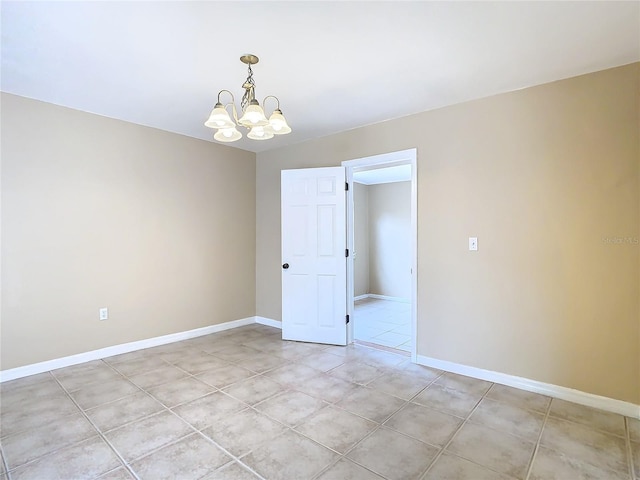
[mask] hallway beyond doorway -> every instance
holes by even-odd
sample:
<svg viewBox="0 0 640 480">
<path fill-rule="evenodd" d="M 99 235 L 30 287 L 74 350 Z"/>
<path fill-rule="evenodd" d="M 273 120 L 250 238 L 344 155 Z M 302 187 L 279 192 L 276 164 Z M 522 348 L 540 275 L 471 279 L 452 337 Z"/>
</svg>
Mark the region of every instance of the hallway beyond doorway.
<svg viewBox="0 0 640 480">
<path fill-rule="evenodd" d="M 354 318 L 354 339 L 410 352 L 411 348 L 411 304 L 407 302 L 368 297 L 355 301 Z"/>
</svg>

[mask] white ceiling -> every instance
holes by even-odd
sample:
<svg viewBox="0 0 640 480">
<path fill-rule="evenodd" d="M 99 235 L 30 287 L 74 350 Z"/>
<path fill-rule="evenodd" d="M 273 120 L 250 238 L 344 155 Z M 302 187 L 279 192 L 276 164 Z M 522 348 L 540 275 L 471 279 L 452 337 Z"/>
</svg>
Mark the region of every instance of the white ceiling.
<svg viewBox="0 0 640 480">
<path fill-rule="evenodd" d="M 257 98 L 276 94 L 294 133 L 262 142 L 244 139 L 231 145 L 251 151 L 261 151 L 439 107 L 629 63 L 640 60 L 640 2 L 257 2 L 24 2 L 1 1 L 2 46 L 1 87 L 3 91 L 211 141 L 213 132 L 203 125 L 220 89 L 227 88 L 239 98 L 247 69 L 238 59 L 243 52 L 259 55 L 260 63 L 254 67 Z"/>
</svg>

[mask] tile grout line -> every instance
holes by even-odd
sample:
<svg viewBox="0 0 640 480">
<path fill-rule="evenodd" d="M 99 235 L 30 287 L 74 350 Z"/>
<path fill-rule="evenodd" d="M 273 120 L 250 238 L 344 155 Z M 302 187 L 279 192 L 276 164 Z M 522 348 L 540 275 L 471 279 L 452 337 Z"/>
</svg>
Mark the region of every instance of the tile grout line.
<svg viewBox="0 0 640 480">
<path fill-rule="evenodd" d="M 55 449 L 24 463 L 9 469 L 9 465 L 5 455 L 3 453 L 3 459 L 5 466 L 5 474 L 9 480 L 11 476 L 11 472 L 20 468 L 23 468 L 36 462 L 44 458 L 54 454 L 66 448 L 74 446 L 87 440 L 87 438 Z M 77 408 L 82 414 L 82 411 L 75 401 L 71 399 L 69 394 L 60 383 L 57 378 L 53 374 L 51 370 L 46 372 L 42 372 L 42 374 L 48 374 L 58 385 Z M 32 427 L 26 429 L 17 431 L 6 436 L 5 438 L 9 438 L 39 428 L 37 427 Z M 62 416 L 61 418 L 69 417 L 76 414 L 78 412 L 73 412 Z"/>
<path fill-rule="evenodd" d="M 178 416 L 172 409 L 177 407 L 199 399 L 216 392 L 219 392 L 246 405 L 239 411 L 242 411 L 250 409 L 259 414 L 264 416 L 285 427 L 285 430 L 274 438 L 280 437 L 289 430 L 304 437 L 321 446 L 335 452 L 339 455 L 341 454 L 310 438 L 294 429 L 294 427 L 288 425 L 264 412 L 258 410 L 255 406 L 274 398 L 283 393 L 289 391 L 298 391 L 293 386 L 275 381 L 265 374 L 286 365 L 279 365 L 261 373 L 242 367 L 255 374 L 252 376 L 227 385 L 224 388 L 243 381 L 258 377 L 262 377 L 276 383 L 285 389 L 269 396 L 253 405 L 247 403 L 243 400 L 236 397 L 212 385 L 206 384 L 216 389 L 215 391 L 194 399 L 180 403 L 170 408 L 156 398 L 156 400 L 182 421 L 186 423 L 193 429 L 211 443 L 222 450 L 226 454 L 232 458 L 236 462 L 246 469 L 257 475 L 261 479 L 265 478 L 240 459 L 245 457 L 257 448 L 266 444 L 268 441 L 262 442 L 240 457 L 234 455 L 212 439 L 202 431 L 212 426 L 211 424 L 202 429 L 198 429 L 185 420 Z M 186 437 L 181 438 L 160 447 L 144 455 L 143 458 L 165 447 L 176 443 Z M 315 398 L 328 404 L 323 409 L 333 404 L 321 399 L 309 395 L 310 397 Z M 289 362 L 297 360 L 305 355 L 304 354 L 288 360 Z M 232 462 L 228 462 L 219 468 L 221 469 Z M 231 362 L 231 364 L 239 366 L 236 362 Z M 320 374 L 326 372 L 317 371 Z M 305 392 L 298 392 L 307 395 Z"/>
<path fill-rule="evenodd" d="M 117 402 L 139 393 L 143 393 L 148 397 L 155 401 L 162 407 L 166 410 L 169 411 L 176 407 L 183 405 L 191 401 L 186 401 L 176 405 L 175 407 L 167 407 L 163 402 L 159 400 L 148 392 L 143 390 L 144 391 L 139 392 L 108 402 L 98 405 L 87 410 L 87 411 L 106 406 Z M 128 426 L 136 422 L 147 419 L 160 413 L 162 413 L 162 408 L 160 410 L 138 417 L 114 427 L 107 430 L 103 433 L 108 433 L 115 430 Z M 197 400 L 213 393 L 217 393 L 214 391 L 193 400 Z"/>
<path fill-rule="evenodd" d="M 145 454 L 138 458 L 134 459 L 136 461 L 154 453 L 163 448 L 177 443 L 193 433 L 199 433 L 209 441 L 211 440 L 188 422 L 187 422 L 176 414 L 172 409 L 176 407 L 199 399 L 211 394 L 218 392 L 224 393 L 219 389 L 199 379 L 197 379 L 196 374 L 193 374 L 174 364 L 163 359 L 160 359 L 168 365 L 180 370 L 186 374 L 185 378 L 193 378 L 215 389 L 213 391 L 199 397 L 177 404 L 173 407 L 170 407 L 142 387 L 131 381 L 130 377 L 118 370 L 115 366 L 105 362 L 108 366 L 140 390 L 141 391 L 136 393 L 143 393 L 157 402 L 168 412 L 190 427 L 194 432 L 183 436 L 173 441 L 163 445 Z M 151 417 L 164 412 L 162 410 L 135 419 L 131 421 L 113 428 L 111 431 Z M 117 453 L 116 449 L 102 433 L 100 429 L 90 420 L 85 413 L 85 416 L 94 427 L 109 446 Z M 131 394 L 94 407 L 95 408 L 114 403 L 135 394 Z M 128 467 L 130 463 L 125 461 L 124 458 L 119 455 L 117 456 L 124 461 L 124 465 L 133 474 L 137 480 L 139 478 L 132 469 Z M 149 370 L 150 371 L 136 373 L 135 375 L 149 373 L 160 368 Z M 170 383 L 172 380 L 158 385 L 156 385 L 147 388 L 153 388 Z M 84 415 L 84 412 L 76 403 L 76 405 Z M 226 466 L 229 462 L 227 462 L 220 467 Z M 203 353 L 213 356 L 213 355 L 203 351 Z M 234 459 L 237 459 L 233 455 L 229 455 Z M 64 391 L 70 396 L 66 390 Z"/>
<path fill-rule="evenodd" d="M 246 404 L 242 411 L 252 406 L 212 386 L 215 390 L 199 397 L 174 405 L 176 406 L 170 407 L 162 401 L 140 387 L 145 394 L 159 403 L 165 409 L 135 419 L 122 425 L 115 427 L 109 431 L 121 428 L 162 413 L 167 412 L 171 414 L 179 420 L 187 425 L 193 431 L 158 447 L 134 459 L 130 462 L 124 461 L 124 457 L 122 457 L 125 467 L 134 475 L 136 479 L 140 480 L 134 470 L 130 467 L 131 463 L 142 459 L 155 453 L 164 448 L 178 443 L 193 434 L 199 434 L 207 441 L 223 451 L 227 455 L 232 458 L 230 461 L 223 464 L 214 471 L 221 469 L 234 461 L 239 463 L 245 468 L 256 474 L 259 478 L 264 480 L 263 477 L 241 461 L 240 458 L 232 454 L 205 434 L 199 429 L 179 416 L 173 409 L 179 406 L 184 405 L 192 401 L 198 400 L 214 393 L 219 392 Z M 111 445 L 107 438 L 101 435 L 111 448 L 117 453 L 115 447 Z M 95 424 L 94 427 L 101 433 Z M 206 429 L 212 425 L 207 425 Z M 108 402 L 103 405 L 114 402 Z"/>
<path fill-rule="evenodd" d="M 51 375 L 67 395 L 78 407 L 82 411 L 84 411 L 75 400 L 72 394 L 80 391 L 83 388 L 79 388 L 70 392 L 53 373 L 53 371 L 49 371 Z M 99 360 L 121 377 L 122 380 L 124 380 L 132 385 L 140 391 L 144 391 L 143 389 L 134 383 L 125 375 L 121 372 L 116 369 L 110 364 L 102 359 Z M 96 407 L 121 400 L 133 394 L 127 394 L 113 400 L 95 406 L 91 408 L 95 408 Z M 99 382 L 95 382 L 96 386 Z M 87 386 L 95 386 L 90 384 Z M 89 410 L 90 408 L 86 409 Z"/>
<path fill-rule="evenodd" d="M 227 454 L 231 456 L 232 460 L 223 465 L 211 473 L 217 472 L 228 466 L 229 464 L 236 463 L 240 465 L 244 469 L 249 471 L 255 475 L 259 480 L 268 480 L 259 473 L 254 469 L 240 459 L 242 458 L 231 455 L 227 450 L 223 448 L 205 435 L 202 434 L 207 440 L 219 448 Z M 249 452 L 243 456 L 243 457 L 249 454 Z M 206 475 L 209 476 L 209 474 Z"/>
<path fill-rule="evenodd" d="M 8 464 L 6 460 L 6 456 L 4 455 L 4 451 L 2 446 L 0 442 L 0 454 L 2 457 L 2 461 L 4 472 L 4 473 L 9 480 L 11 478 L 9 474 Z"/>
<path fill-rule="evenodd" d="M 620 440 L 625 440 L 626 444 L 626 433 L 621 435 L 611 432 L 613 431 L 601 429 L 596 427 L 592 427 L 589 423 L 563 417 L 555 415 L 548 415 L 557 421 L 592 430 L 594 432 L 603 435 L 616 438 Z M 614 414 L 622 417 L 623 421 L 623 426 L 625 421 L 626 416 L 619 414 Z"/>
<path fill-rule="evenodd" d="M 147 391 L 137 385 L 133 384 L 144 393 L 159 403 L 165 409 L 160 411 L 138 418 L 110 430 L 114 430 L 151 417 L 161 413 L 168 412 L 187 425 L 193 432 L 180 437 L 172 441 L 158 447 L 135 459 L 131 462 L 126 461 L 118 451 L 96 425 L 91 420 L 73 399 L 71 399 L 85 417 L 97 431 L 100 436 L 114 452 L 123 464 L 124 467 L 138 480 L 140 479 L 131 466 L 131 463 L 142 459 L 164 448 L 178 443 L 190 435 L 197 434 L 201 435 L 205 440 L 219 448 L 232 459 L 225 463 L 215 470 L 216 471 L 226 466 L 234 461 L 240 463 L 251 472 L 256 474 L 260 479 L 264 480 L 262 476 L 245 464 L 238 458 L 219 445 L 191 424 L 175 413 L 172 408 L 194 401 L 216 392 L 222 391 L 212 386 L 215 390 L 195 399 L 189 400 L 170 407 Z M 113 369 L 131 383 L 134 384 L 126 375 L 109 365 Z M 167 362 L 168 364 L 177 368 L 187 373 L 187 378 L 195 376 L 181 368 Z M 97 407 L 118 401 L 128 396 L 96 406 Z M 71 398 L 69 394 L 65 389 L 65 393 Z M 65 388 L 58 382 L 63 389 Z"/>
<path fill-rule="evenodd" d="M 75 406 L 83 417 L 88 421 L 98 435 L 109 447 L 115 454 L 122 465 L 103 473 L 102 471 L 101 476 L 123 467 L 132 474 L 135 478 L 139 480 L 139 478 L 129 466 L 129 463 L 121 456 L 117 450 L 105 436 L 102 432 L 92 421 L 66 388 L 62 384 L 52 370 L 45 372 L 49 377 L 53 379 Z M 141 387 L 132 382 L 129 377 L 119 370 L 112 364 L 100 358 L 99 361 L 113 371 L 123 379 L 134 386 L 138 391 L 96 406 L 91 408 L 99 407 L 105 405 L 116 402 L 123 399 L 141 392 L 154 399 L 167 410 L 198 433 L 201 433 L 187 422 L 182 419 L 163 403 Z M 27 466 L 67 448 L 77 445 L 88 440 L 87 438 L 53 450 L 30 461 L 20 465 L 12 469 L 13 470 Z M 9 471 L 8 464 L 3 454 L 3 462 L 5 465 L 7 479 L 11 479 L 11 474 Z M 155 413 L 141 417 L 125 424 L 128 425 L 132 423 L 152 416 L 162 412 L 155 412 Z M 175 441 L 171 442 L 159 448 L 172 444 L 186 437 L 186 435 Z M 162 359 L 166 364 L 181 369 L 163 359 Z M 196 376 L 185 371 L 190 378 Z M 211 386 L 214 390 L 213 393 L 220 390 L 215 387 Z M 27 429 L 16 433 L 22 433 L 31 429 Z M 75 414 L 70 412 L 69 416 Z M 201 383 L 207 384 L 198 379 Z M 115 428 L 119 428 L 125 425 L 122 425 Z M 237 459 L 233 455 L 232 458 Z M 154 451 L 159 450 L 154 448 Z M 74 391 L 79 391 L 80 389 Z"/>
<path fill-rule="evenodd" d="M 329 450 L 334 451 L 314 440 L 298 432 L 291 427 L 278 420 L 268 417 L 273 420 L 285 427 L 285 430 L 274 437 L 268 440 L 259 443 L 259 444 L 252 448 L 240 457 L 235 457 L 240 464 L 251 471 L 257 474 L 261 478 L 259 479 L 269 480 L 261 475 L 241 459 L 243 459 L 247 457 L 256 450 L 268 444 L 287 433 L 289 431 L 296 434 L 303 436 L 314 443 L 324 448 L 328 448 Z M 263 412 L 256 411 L 258 414 Z M 253 409 L 252 405 L 249 407 Z"/>
<path fill-rule="evenodd" d="M 404 432 L 386 424 L 391 418 L 390 416 L 385 422 L 384 427 L 388 429 L 418 441 L 427 445 L 432 446 L 439 450 L 444 448 L 434 443 L 430 443 L 426 441 L 414 436 L 411 434 Z M 421 404 L 412 403 L 413 405 L 427 409 L 433 412 L 439 413 L 445 415 L 451 416 L 459 420 L 465 421 L 464 419 L 455 415 L 450 414 Z M 409 402 L 401 409 L 405 409 L 411 402 Z"/>
<path fill-rule="evenodd" d="M 640 472 L 635 472 L 635 469 L 633 455 L 633 450 L 631 446 L 631 435 L 629 422 L 630 418 L 625 416 L 624 419 L 625 426 L 626 440 L 628 463 L 628 466 L 630 474 L 631 480 L 635 480 L 636 476 L 636 473 L 640 474 Z"/>
<path fill-rule="evenodd" d="M 383 427 L 385 422 L 407 406 L 411 401 L 411 400 L 399 399 L 405 402 L 404 404 L 387 416 L 383 421 L 379 423 L 367 418 L 347 410 L 336 403 L 331 405 L 341 410 L 369 421 L 378 424 L 372 430 L 343 453 L 337 452 L 340 456 L 335 462 L 328 466 L 316 475 L 316 478 L 332 467 L 342 459 L 346 459 L 375 474 L 385 478 L 380 474 L 372 470 L 368 467 L 347 456 L 350 453 L 359 445 Z M 413 396 L 412 399 L 425 390 L 445 373 L 443 372 L 435 378 L 426 386 Z M 430 445 L 401 432 L 398 432 L 385 426 L 386 428 L 403 436 L 420 442 L 426 445 Z"/>
<path fill-rule="evenodd" d="M 233 396 L 221 391 L 220 392 L 228 396 L 245 404 L 245 406 L 233 414 L 248 410 L 252 410 L 257 413 L 264 416 L 277 423 L 283 426 L 285 430 L 269 440 L 265 440 L 247 451 L 247 452 L 240 456 L 236 456 L 203 432 L 207 428 L 213 427 L 213 425 L 206 425 L 203 429 L 198 429 L 190 424 L 196 431 L 210 442 L 222 450 L 234 460 L 245 468 L 254 473 L 261 479 L 266 480 L 266 479 L 246 463 L 241 460 L 258 448 L 285 434 L 289 430 L 300 435 L 325 448 L 327 447 L 299 432 L 292 427 L 273 417 L 255 408 L 254 406 L 273 398 L 279 394 L 288 391 L 292 391 L 289 389 L 284 390 L 284 391 L 276 393 L 253 405 L 247 403 Z M 228 463 L 224 465 L 225 467 Z"/>
<path fill-rule="evenodd" d="M 258 476 L 262 480 L 266 480 L 260 474 L 240 460 L 240 457 L 237 457 L 221 445 L 202 432 L 203 430 L 212 426 L 213 425 L 207 425 L 204 429 L 199 429 L 182 418 L 166 406 L 169 411 L 172 414 L 182 422 L 189 426 L 193 431 L 192 433 L 185 435 L 163 445 L 135 459 L 137 461 L 147 457 L 169 446 L 175 445 L 189 436 L 195 434 L 197 434 L 229 456 L 231 460 L 218 467 L 212 472 L 205 474 L 208 475 L 221 469 L 234 462 L 240 463 L 242 466 Z"/>
<path fill-rule="evenodd" d="M 131 383 L 165 407 L 170 410 L 176 407 L 190 402 L 219 391 L 222 392 L 222 388 L 226 388 L 242 381 L 260 376 L 270 371 L 281 367 L 282 365 L 273 368 L 261 373 L 259 373 L 245 367 L 242 367 L 235 362 L 231 362 L 201 349 L 199 351 L 205 354 L 225 362 L 230 366 L 237 366 L 254 374 L 249 377 L 244 378 L 219 388 L 197 377 L 200 375 L 217 368 L 224 368 L 227 366 L 215 367 L 198 372 L 192 373 L 177 365 L 166 360 L 162 359 L 167 365 L 175 368 L 181 371 L 185 374 L 185 378 L 191 378 L 214 389 L 213 391 L 199 397 L 179 403 L 172 407 L 167 406 L 159 399 L 152 394 L 149 390 L 183 379 L 170 380 L 159 384 L 146 387 L 139 386 L 132 381 L 130 377 L 117 370 L 115 367 L 110 367 Z M 152 372 L 160 368 L 158 368 L 147 371 L 137 373 L 131 376 L 142 375 Z M 102 405 L 118 401 L 130 395 L 125 396 Z M 152 415 L 148 415 L 140 418 L 145 418 Z"/>
<path fill-rule="evenodd" d="M 523 480 L 529 480 L 538 451 L 539 451 L 541 439 L 549 417 L 553 401 L 553 398 L 548 404 L 546 409 L 545 414 L 535 446 L 531 456 L 529 462 L 525 476 Z"/>
<path fill-rule="evenodd" d="M 318 475 L 322 474 L 326 470 L 337 463 L 341 458 L 347 458 L 347 454 L 363 441 L 384 426 L 385 428 L 390 429 L 384 423 L 390 419 L 394 415 L 402 409 L 425 390 L 436 382 L 440 378 L 447 372 L 442 371 L 438 376 L 431 380 L 429 382 L 427 385 L 415 394 L 408 400 L 383 392 L 373 389 L 376 391 L 386 394 L 404 401 L 406 403 L 400 407 L 386 418 L 373 430 L 355 444 L 348 450 L 343 454 L 334 450 L 299 432 L 292 427 L 285 424 L 284 425 L 292 430 L 297 433 L 302 435 L 315 443 L 316 443 L 335 452 L 340 456 L 337 460 L 327 467 L 321 471 Z M 480 403 L 486 396 L 490 392 L 491 387 L 489 388 L 474 407 L 469 414 L 463 421 L 463 422 L 460 426 L 454 433 L 448 442 L 442 447 L 440 452 L 436 456 L 432 462 L 429 467 L 423 474 L 423 476 L 426 475 L 436 461 L 444 452 L 458 432 L 467 422 L 471 423 L 470 418 L 474 411 L 476 410 Z M 540 432 L 538 440 L 535 445 L 533 455 L 527 470 L 527 479 L 532 465 L 533 459 L 538 448 L 539 440 L 541 437 L 544 426 L 548 417 L 551 406 L 551 402 L 550 402 L 546 409 L 545 417 L 543 423 L 543 427 Z M 363 388 L 373 388 L 369 385 L 390 372 L 383 372 L 382 374 L 377 376 L 366 383 L 358 383 L 340 378 L 341 377 L 334 377 L 354 384 L 359 386 Z M 368 421 L 373 421 L 370 419 L 362 416 L 356 413 L 351 412 L 348 410 L 338 405 L 336 405 L 346 397 L 344 397 L 339 400 L 335 402 L 328 402 L 323 399 L 319 399 L 326 402 L 327 402 L 329 406 L 333 406 L 348 413 L 352 414 L 361 418 Z M 346 362 L 327 371 L 322 373 L 327 374 L 331 371 L 338 368 L 342 365 L 349 363 L 358 363 L 373 367 L 379 369 L 384 367 L 379 367 L 374 365 L 362 363 L 361 359 L 354 359 L 350 362 Z M 411 438 L 425 444 L 433 446 L 437 448 L 440 448 L 406 434 L 402 432 L 396 432 L 409 438 Z M 297 391 L 296 386 L 279 384 L 290 390 Z M 279 392 L 263 400 L 258 403 L 261 403 L 270 399 L 283 392 Z M 266 415 L 276 421 L 281 422 L 274 418 L 254 408 L 251 404 L 250 407 L 258 412 Z M 370 469 L 358 463 L 351 459 L 348 459 L 368 470 Z M 269 372 L 267 370 L 261 374 L 257 375 L 263 375 Z M 426 408 L 431 408 L 428 406 L 418 404 Z M 483 467 L 494 471 L 496 471 L 488 467 Z M 310 395 L 304 392 L 299 392 L 308 395 Z M 580 423 L 572 422 L 570 423 L 575 423 L 581 425 Z M 630 480 L 634 480 L 633 476 Z M 311 395 L 314 398 L 319 398 Z M 273 369 L 280 368 L 281 367 L 277 367 Z M 495 384 L 493 382 L 491 386 Z M 393 431 L 397 430 L 391 429 Z M 374 349 L 369 347 L 367 348 Z"/>
<path fill-rule="evenodd" d="M 387 480 L 387 479 L 378 473 L 352 459 L 346 457 L 346 454 L 339 454 L 338 458 L 333 462 L 328 465 L 311 478 L 311 480 L 316 480 L 319 478 L 332 468 L 338 463 L 343 460 L 353 463 L 370 472 L 375 475 Z"/>
<path fill-rule="evenodd" d="M 391 417 L 406 407 L 411 401 L 392 396 L 403 401 L 405 403 L 379 423 L 358 414 L 350 411 L 336 404 L 347 398 L 348 395 L 346 395 L 335 402 L 327 402 L 328 406 L 324 408 L 334 407 L 340 410 L 368 421 L 376 424 L 376 427 L 355 443 L 343 453 L 337 451 L 307 436 L 307 435 L 292 428 L 292 430 L 310 440 L 338 454 L 338 458 L 321 470 L 312 478 L 316 479 L 334 466 L 343 459 L 350 461 L 371 472 L 377 475 L 380 475 L 367 467 L 346 456 L 360 444 L 379 430 L 383 426 L 384 422 L 388 421 Z M 411 399 L 418 395 L 432 384 L 438 378 L 445 372 L 442 372 L 427 385 L 414 395 Z M 371 383 L 386 374 L 386 372 L 380 376 L 376 377 L 365 384 L 358 384 L 354 382 L 349 382 L 366 388 Z M 401 432 L 395 432 L 412 439 L 414 438 Z M 339 367 L 338 366 L 323 373 L 327 373 L 332 370 Z"/>
<path fill-rule="evenodd" d="M 89 423 L 97 433 L 98 435 L 107 445 L 113 452 L 126 470 L 137 480 L 141 480 L 129 466 L 125 460 L 117 450 L 100 430 L 93 422 L 66 389 L 55 376 L 52 374 L 55 380 L 67 395 L 70 399 L 76 406 L 82 415 Z M 109 472 L 104 472 L 99 476 L 101 476 Z"/>
<path fill-rule="evenodd" d="M 377 425 L 361 439 L 355 443 L 343 453 L 336 450 L 310 437 L 306 434 L 297 430 L 292 429 L 297 433 L 310 440 L 336 453 L 338 457 L 335 461 L 331 462 L 312 477 L 312 480 L 316 479 L 334 466 L 340 461 L 347 458 L 346 455 L 356 447 L 360 443 L 378 430 L 381 425 L 376 422 L 341 408 L 334 404 L 329 404 L 325 409 L 333 407 L 337 408 L 345 412 L 356 416 Z M 359 464 L 359 465 L 375 474 L 372 470 Z M 347 459 L 355 463 L 355 461 Z"/>
<path fill-rule="evenodd" d="M 351 458 L 348 458 L 347 455 L 357 448 L 356 447 L 365 441 L 374 434 L 382 428 L 382 424 L 377 424 L 375 428 L 373 429 L 362 438 L 349 448 L 345 452 L 341 454 L 341 458 L 347 459 L 360 466 L 375 473 L 377 475 L 383 476 L 378 473 L 363 465 L 357 461 Z"/>
<path fill-rule="evenodd" d="M 13 436 L 16 435 L 38 428 L 37 425 L 36 427 L 32 427 L 15 431 L 8 434 L 3 437 L 5 439 Z M 52 376 L 52 371 L 45 371 L 47 372 L 42 372 L 38 375 L 50 374 L 49 375 L 52 379 L 58 383 L 56 378 L 53 374 Z M 64 417 L 74 414 L 72 412 L 71 414 L 61 415 Z M 65 390 L 64 393 L 68 395 Z M 27 462 L 30 463 L 32 462 Z"/>
<path fill-rule="evenodd" d="M 368 467 L 346 456 L 351 452 L 360 444 L 382 428 L 387 421 L 411 403 L 412 400 L 429 387 L 438 379 L 444 375 L 445 371 L 441 371 L 437 376 L 430 380 L 428 384 L 416 393 L 408 400 L 391 395 L 394 398 L 401 400 L 405 403 L 379 423 L 356 413 L 350 411 L 337 404 L 349 396 L 345 396 L 335 402 L 329 403 L 328 407 L 334 407 L 340 410 L 368 421 L 376 424 L 376 427 L 355 443 L 343 453 L 337 451 L 309 437 L 302 432 L 294 431 L 332 451 L 337 453 L 339 456 L 336 460 L 328 465 L 312 478 L 316 479 L 334 466 L 343 459 L 350 461 L 376 475 L 383 476 Z M 406 437 L 437 448 L 436 446 L 427 443 L 408 435 L 385 426 L 385 428 L 397 433 Z M 386 371 L 383 375 L 376 377 L 365 384 L 358 384 L 354 382 L 349 382 L 369 389 L 368 385 L 378 379 L 387 374 Z M 386 392 L 379 392 L 388 395 Z"/>
<path fill-rule="evenodd" d="M 386 479 L 382 474 L 374 471 L 368 467 L 358 462 L 357 460 L 347 457 L 347 455 L 357 448 L 362 443 L 378 431 L 382 429 L 386 429 L 409 439 L 414 440 L 425 445 L 430 446 L 439 450 L 441 448 L 439 447 L 423 441 L 403 432 L 401 432 L 393 429 L 383 424 L 411 403 L 410 401 L 404 400 L 404 404 L 387 417 L 370 432 L 348 449 L 342 455 L 342 457 Z M 439 454 L 436 455 L 429 466 L 434 463 Z M 348 413 L 353 413 L 339 407 L 337 407 Z M 421 478 L 427 471 L 421 473 Z M 361 417 L 367 420 L 372 421 L 372 420 Z"/>
<path fill-rule="evenodd" d="M 436 455 L 426 470 L 422 474 L 420 478 L 421 480 L 425 478 L 426 476 L 436 463 L 442 456 L 458 434 L 467 423 L 472 415 L 476 410 L 482 401 L 486 396 L 495 383 L 491 383 L 490 387 L 485 392 L 474 406 L 469 413 L 464 419 L 460 426 L 456 429 L 449 439 L 442 447 Z"/>
<path fill-rule="evenodd" d="M 291 426 L 272 416 L 267 413 L 257 409 L 256 405 L 266 402 L 285 392 L 298 392 L 320 401 L 327 403 L 317 412 L 313 413 L 307 417 L 302 421 L 307 420 L 316 413 L 334 405 L 323 399 L 308 394 L 295 389 L 295 385 L 283 384 L 271 379 L 264 374 L 281 367 L 276 367 L 265 372 L 256 374 L 253 378 L 257 376 L 263 376 L 284 388 L 284 390 L 277 392 L 254 404 L 249 404 L 238 398 L 221 390 L 218 390 L 222 393 L 247 405 L 239 411 L 250 409 L 259 414 L 264 416 L 286 428 L 285 430 L 270 440 L 266 440 L 250 450 L 240 457 L 236 457 L 229 452 L 212 439 L 202 432 L 213 425 L 208 425 L 204 428 L 199 430 L 199 433 L 227 453 L 244 467 L 248 469 L 262 479 L 264 478 L 241 459 L 245 457 L 258 448 L 266 444 L 283 435 L 288 431 L 300 435 L 316 444 L 333 452 L 339 455 L 337 462 L 343 457 L 341 453 L 311 438 L 295 429 L 300 423 Z M 317 474 L 319 475 L 326 469 L 323 469 Z M 326 372 L 317 371 L 321 374 Z M 335 462 L 328 465 L 333 466 Z"/>
</svg>

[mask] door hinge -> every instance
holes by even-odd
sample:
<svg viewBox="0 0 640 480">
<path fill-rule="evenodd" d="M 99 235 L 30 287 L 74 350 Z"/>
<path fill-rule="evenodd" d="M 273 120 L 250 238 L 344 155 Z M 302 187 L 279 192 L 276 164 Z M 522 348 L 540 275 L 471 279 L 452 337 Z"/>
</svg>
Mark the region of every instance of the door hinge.
<svg viewBox="0 0 640 480">
<path fill-rule="evenodd" d="M 349 186 L 348 182 L 345 182 L 345 191 L 348 191 L 349 190 Z"/>
<path fill-rule="evenodd" d="M 346 316 L 346 324 L 348 324 L 350 320 L 350 318 L 348 314 Z"/>
<path fill-rule="evenodd" d="M 349 257 L 349 249 L 345 249 L 345 257 Z"/>
</svg>

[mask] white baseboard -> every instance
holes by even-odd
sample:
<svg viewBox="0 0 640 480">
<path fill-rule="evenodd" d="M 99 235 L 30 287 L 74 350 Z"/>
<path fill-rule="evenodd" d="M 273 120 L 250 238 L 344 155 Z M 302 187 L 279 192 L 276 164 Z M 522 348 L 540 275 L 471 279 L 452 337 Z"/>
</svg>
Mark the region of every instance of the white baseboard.
<svg viewBox="0 0 640 480">
<path fill-rule="evenodd" d="M 404 303 L 410 303 L 410 299 L 399 297 L 388 296 L 384 295 L 372 294 L 368 294 L 367 297 L 372 298 L 384 300 L 394 301 Z"/>
<path fill-rule="evenodd" d="M 362 294 L 364 295 L 359 295 L 354 297 L 354 301 L 362 300 L 368 298 L 369 298 L 369 294 Z"/>
<path fill-rule="evenodd" d="M 256 323 L 280 329 L 282 329 L 282 322 L 268 318 L 259 316 L 255 316 L 255 321 Z"/>
<path fill-rule="evenodd" d="M 615 413 L 634 418 L 640 419 L 640 405 L 576 390 L 569 388 L 520 377 L 464 365 L 419 355 L 417 355 L 416 363 L 422 365 L 504 385 L 540 394 Z"/>
<path fill-rule="evenodd" d="M 214 325 L 181 332 L 113 346 L 60 358 L 6 370 L 0 372 L 0 383 L 52 370 L 112 356 L 184 340 L 256 323 L 256 316 Z"/>
<path fill-rule="evenodd" d="M 417 354 L 416 363 L 435 368 L 529 391 L 631 417 L 640 419 L 640 406 L 631 403 L 525 378 L 487 370 L 423 356 Z M 52 370 L 112 356 L 184 340 L 256 323 L 282 329 L 281 322 L 264 317 L 256 316 L 200 328 L 128 343 L 113 346 L 16 368 L 0 371 L 0 383 Z"/>
</svg>

